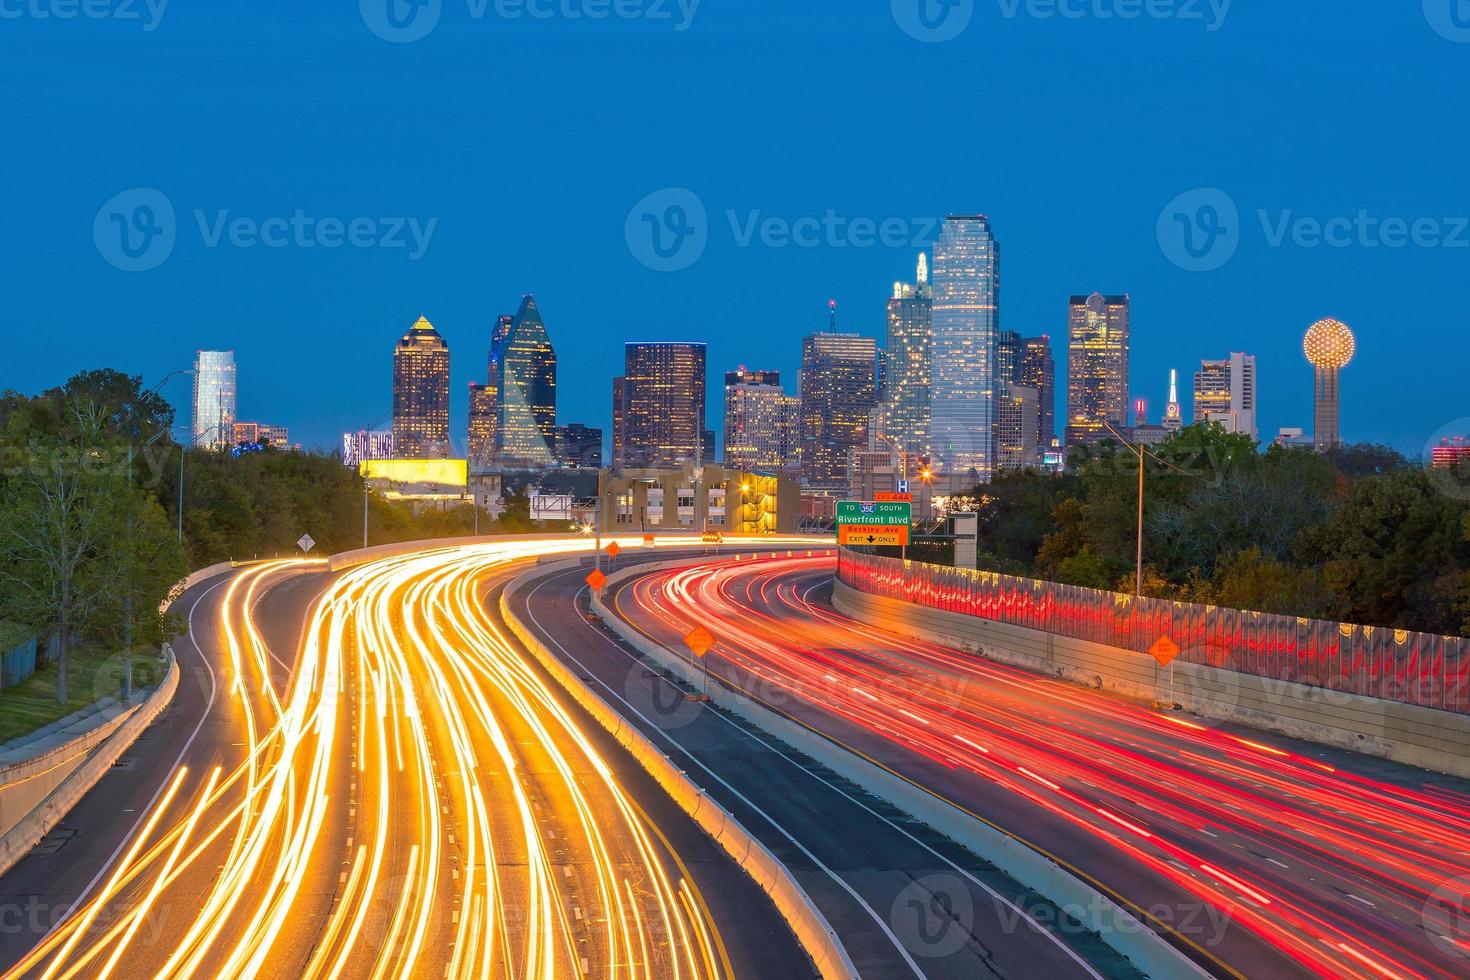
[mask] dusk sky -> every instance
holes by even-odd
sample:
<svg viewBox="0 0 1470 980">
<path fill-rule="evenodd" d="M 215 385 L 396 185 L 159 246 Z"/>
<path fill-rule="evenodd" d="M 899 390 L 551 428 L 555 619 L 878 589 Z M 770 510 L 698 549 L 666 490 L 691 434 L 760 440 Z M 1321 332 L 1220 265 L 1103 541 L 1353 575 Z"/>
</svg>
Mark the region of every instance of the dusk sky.
<svg viewBox="0 0 1470 980">
<path fill-rule="evenodd" d="M 1356 330 L 1358 357 L 1343 373 L 1345 440 L 1387 442 L 1415 456 L 1441 427 L 1470 433 L 1466 367 L 1470 272 L 1470 20 L 1453 18 L 1455 0 L 1237 0 L 973 0 L 926 29 L 912 0 L 683 0 L 534 0 L 530 3 L 432 0 L 400 31 L 383 16 L 388 0 L 318 3 L 93 0 L 104 18 L 59 19 L 61 0 L 0 0 L 0 79 L 4 79 L 0 293 L 8 335 L 0 387 L 35 392 L 87 367 L 113 366 L 155 381 L 205 347 L 237 350 L 240 418 L 288 425 L 295 439 L 322 448 L 389 413 L 392 346 L 421 313 L 438 326 L 453 350 L 454 437 L 463 442 L 467 384 L 483 379 L 493 320 L 534 291 L 559 355 L 559 419 L 609 427 L 609 384 L 629 339 L 709 342 L 711 426 L 718 430 L 721 375 L 739 365 L 778 369 L 793 390 L 802 335 L 825 326 L 827 299 L 838 299 L 840 327 L 883 338 L 885 300 L 948 213 L 987 213 L 1001 245 L 1001 327 L 1053 338 L 1062 392 L 1068 294 L 1129 291 L 1133 299 L 1132 388 L 1159 418 L 1171 366 L 1179 369 L 1186 414 L 1198 359 L 1243 350 L 1258 355 L 1263 438 L 1288 424 L 1312 429 L 1311 376 L 1300 341 L 1314 319 L 1337 316 Z M 695 237 L 667 262 L 650 249 L 642 213 L 682 201 Z M 311 223 L 276 248 L 254 240 L 250 227 L 301 214 Z M 798 245 L 767 220 L 825 219 L 840 218 Z M 144 220 L 151 205 L 156 223 L 128 229 L 142 254 L 123 252 L 114 215 Z M 322 246 L 358 218 L 358 245 Z M 187 379 L 165 389 L 187 420 Z M 863 222 L 887 228 L 886 242 L 868 242 Z M 1192 259 L 1176 213 L 1194 222 Z M 1311 226 L 1336 221 L 1329 244 Z"/>
</svg>

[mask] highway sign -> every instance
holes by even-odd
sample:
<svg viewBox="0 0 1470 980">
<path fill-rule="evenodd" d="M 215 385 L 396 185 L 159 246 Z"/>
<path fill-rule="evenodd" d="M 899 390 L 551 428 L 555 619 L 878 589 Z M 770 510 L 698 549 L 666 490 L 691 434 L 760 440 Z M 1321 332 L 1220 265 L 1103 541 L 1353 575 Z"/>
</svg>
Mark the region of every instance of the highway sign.
<svg viewBox="0 0 1470 980">
<path fill-rule="evenodd" d="M 314 539 L 309 534 L 304 534 L 297 542 L 299 548 L 305 553 L 309 553 L 316 543 Z"/>
<path fill-rule="evenodd" d="M 684 638 L 684 644 L 698 657 L 704 658 L 717 641 L 715 637 L 704 625 L 696 625 Z"/>
<path fill-rule="evenodd" d="M 605 550 L 609 558 L 616 558 L 622 549 L 616 540 L 609 542 L 605 549 Z"/>
<path fill-rule="evenodd" d="M 1167 635 L 1162 635 L 1149 649 L 1149 653 L 1156 659 L 1161 666 L 1167 666 L 1178 657 L 1181 651 L 1179 646 Z"/>
<path fill-rule="evenodd" d="M 599 569 L 595 569 L 586 576 L 584 580 L 589 587 L 595 592 L 600 591 L 607 583 L 607 576 Z"/>
<path fill-rule="evenodd" d="M 910 485 L 908 480 L 905 479 L 896 481 L 896 489 L 899 494 L 910 494 Z"/>
<path fill-rule="evenodd" d="M 898 492 L 876 492 L 874 495 L 875 502 L 900 503 L 912 503 L 912 494 L 905 491 Z"/>
<path fill-rule="evenodd" d="M 842 524 L 839 528 L 838 541 L 839 545 L 863 545 L 906 546 L 910 543 L 910 528 L 909 524 L 891 525 L 876 525 Z"/>
<path fill-rule="evenodd" d="M 857 525 L 888 526 L 912 523 L 912 504 L 907 502 L 868 502 L 840 501 L 836 508 L 836 519 L 839 526 L 848 524 Z"/>
<path fill-rule="evenodd" d="M 702 536 L 703 543 L 710 544 L 722 544 L 724 540 L 723 534 L 719 532 L 704 532 Z"/>
</svg>

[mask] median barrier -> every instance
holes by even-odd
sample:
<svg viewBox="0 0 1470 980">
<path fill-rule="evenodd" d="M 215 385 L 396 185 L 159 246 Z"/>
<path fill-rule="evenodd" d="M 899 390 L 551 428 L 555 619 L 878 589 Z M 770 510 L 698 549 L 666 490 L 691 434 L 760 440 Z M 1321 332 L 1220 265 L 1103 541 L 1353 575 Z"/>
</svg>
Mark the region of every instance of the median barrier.
<svg viewBox="0 0 1470 980">
<path fill-rule="evenodd" d="M 829 922 L 786 867 L 728 811 L 708 796 L 690 777 L 536 638 L 511 610 L 510 601 L 530 576 L 538 578 L 580 566 L 579 559 L 544 567 L 516 579 L 501 595 L 500 611 L 510 629 L 562 688 L 620 743 L 686 813 L 731 856 L 770 897 L 823 978 L 854 980 L 859 975 Z M 658 563 L 653 567 L 688 563 L 686 561 Z"/>
<path fill-rule="evenodd" d="M 1187 956 L 1127 910 L 1124 904 L 1014 835 L 855 752 L 815 730 L 711 675 L 708 688 L 711 701 L 777 738 L 841 776 L 963 846 L 1045 898 L 1097 934 L 1105 943 L 1152 978 L 1202 978 L 1210 975 Z M 647 637 L 622 619 L 594 593 L 592 607 L 621 639 L 668 671 L 694 685 L 705 676 L 691 666 L 687 658 Z M 610 577 L 604 592 L 623 581 L 669 567 L 687 566 L 687 562 L 650 563 L 619 571 Z"/>
</svg>

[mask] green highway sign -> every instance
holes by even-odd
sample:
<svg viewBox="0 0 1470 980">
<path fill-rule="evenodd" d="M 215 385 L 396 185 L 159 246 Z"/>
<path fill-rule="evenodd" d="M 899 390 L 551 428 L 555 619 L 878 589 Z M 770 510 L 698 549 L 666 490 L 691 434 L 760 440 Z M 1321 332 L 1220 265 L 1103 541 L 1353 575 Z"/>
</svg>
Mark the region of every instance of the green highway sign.
<svg viewBox="0 0 1470 980">
<path fill-rule="evenodd" d="M 912 523 L 912 503 L 841 501 L 836 506 L 836 518 L 838 525 L 858 525 L 889 526 Z"/>
</svg>

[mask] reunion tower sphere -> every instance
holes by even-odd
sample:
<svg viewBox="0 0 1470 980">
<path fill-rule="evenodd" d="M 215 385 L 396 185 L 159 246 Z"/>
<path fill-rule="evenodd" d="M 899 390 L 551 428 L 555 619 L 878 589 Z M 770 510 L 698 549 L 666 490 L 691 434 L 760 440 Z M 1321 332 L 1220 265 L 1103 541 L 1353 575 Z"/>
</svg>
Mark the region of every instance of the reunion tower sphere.
<svg viewBox="0 0 1470 980">
<path fill-rule="evenodd" d="M 1314 323 L 1307 332 L 1304 339 L 1304 349 L 1307 359 L 1318 368 L 1342 369 L 1350 362 L 1355 352 L 1355 340 L 1350 328 L 1339 320 L 1328 318 Z"/>
</svg>

